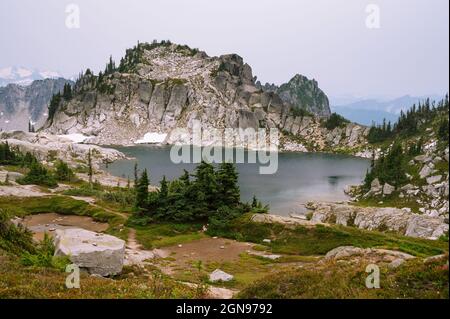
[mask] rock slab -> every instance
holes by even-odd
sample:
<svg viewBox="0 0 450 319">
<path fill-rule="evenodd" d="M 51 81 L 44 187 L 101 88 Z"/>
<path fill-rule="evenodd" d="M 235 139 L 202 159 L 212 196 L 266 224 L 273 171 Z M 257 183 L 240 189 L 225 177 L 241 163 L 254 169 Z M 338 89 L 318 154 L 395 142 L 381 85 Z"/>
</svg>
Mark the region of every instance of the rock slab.
<svg viewBox="0 0 450 319">
<path fill-rule="evenodd" d="M 124 262 L 125 250 L 125 241 L 113 236 L 93 232 L 82 229 L 75 228 L 71 229 L 56 230 L 55 241 L 55 256 L 66 256 L 75 264 L 82 268 L 86 269 L 89 273 L 102 276 L 107 276 L 119 274 L 122 270 Z"/>
</svg>

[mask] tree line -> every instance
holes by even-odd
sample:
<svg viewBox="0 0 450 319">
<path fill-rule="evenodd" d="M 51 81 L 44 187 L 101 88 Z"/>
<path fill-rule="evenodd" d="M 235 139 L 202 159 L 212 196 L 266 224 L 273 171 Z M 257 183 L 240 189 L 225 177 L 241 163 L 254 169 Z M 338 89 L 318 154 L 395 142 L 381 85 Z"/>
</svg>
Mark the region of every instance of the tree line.
<svg viewBox="0 0 450 319">
<path fill-rule="evenodd" d="M 399 118 L 396 123 L 387 122 L 384 120 L 382 125 L 372 125 L 368 135 L 368 139 L 369 143 L 379 143 L 393 138 L 398 135 L 405 137 L 412 136 L 420 132 L 422 126 L 426 125 L 433 121 L 439 114 L 447 112 L 447 116 L 442 119 L 439 124 L 438 134 L 439 138 L 446 139 L 448 140 L 448 120 L 449 100 L 448 93 L 444 98 L 437 103 L 435 101 L 431 102 L 429 98 L 423 102 L 419 102 L 417 106 L 414 104 L 410 109 L 405 112 L 401 111 Z"/>
</svg>

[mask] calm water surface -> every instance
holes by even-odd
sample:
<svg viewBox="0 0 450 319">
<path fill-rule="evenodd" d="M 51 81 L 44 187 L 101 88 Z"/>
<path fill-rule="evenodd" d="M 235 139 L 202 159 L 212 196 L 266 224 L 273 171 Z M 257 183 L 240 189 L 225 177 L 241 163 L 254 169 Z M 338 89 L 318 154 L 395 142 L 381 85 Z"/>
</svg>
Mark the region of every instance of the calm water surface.
<svg viewBox="0 0 450 319">
<path fill-rule="evenodd" d="M 359 184 L 363 179 L 366 171 L 370 164 L 368 160 L 349 156 L 315 153 L 280 153 L 278 159 L 278 170 L 276 174 L 270 175 L 259 175 L 259 164 L 237 164 L 242 199 L 249 202 L 255 194 L 264 204 L 269 204 L 271 213 L 285 215 L 304 211 L 303 204 L 311 200 L 336 201 L 348 199 L 343 190 L 346 185 Z M 105 169 L 114 175 L 133 179 L 134 162 L 138 163 L 140 169 L 146 168 L 150 171 L 151 184 L 158 184 L 164 175 L 169 179 L 178 178 L 183 172 L 183 168 L 191 172 L 195 169 L 196 164 L 173 164 L 170 158 L 170 146 L 160 146 L 144 145 L 146 146 L 114 147 L 134 160 L 121 160 L 109 165 Z"/>
</svg>

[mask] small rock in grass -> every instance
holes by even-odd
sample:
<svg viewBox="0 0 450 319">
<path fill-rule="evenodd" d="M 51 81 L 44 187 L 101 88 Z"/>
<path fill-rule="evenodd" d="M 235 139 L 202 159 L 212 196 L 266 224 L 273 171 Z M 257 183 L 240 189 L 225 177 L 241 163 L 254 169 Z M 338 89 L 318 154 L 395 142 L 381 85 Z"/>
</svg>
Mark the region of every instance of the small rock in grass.
<svg viewBox="0 0 450 319">
<path fill-rule="evenodd" d="M 230 281 L 234 279 L 234 276 L 224 272 L 222 270 L 218 269 L 217 269 L 212 273 L 210 274 L 209 279 L 212 282 L 217 282 L 219 281 L 226 282 Z"/>
<path fill-rule="evenodd" d="M 389 268 L 394 269 L 395 269 L 401 266 L 405 261 L 404 259 L 399 258 L 394 260 L 388 265 Z"/>
</svg>

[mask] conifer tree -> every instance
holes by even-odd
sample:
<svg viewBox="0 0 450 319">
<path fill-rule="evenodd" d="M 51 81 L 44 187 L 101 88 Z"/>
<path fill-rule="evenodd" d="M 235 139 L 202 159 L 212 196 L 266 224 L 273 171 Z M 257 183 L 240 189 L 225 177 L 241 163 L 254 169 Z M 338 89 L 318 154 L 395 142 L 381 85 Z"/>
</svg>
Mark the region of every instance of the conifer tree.
<svg viewBox="0 0 450 319">
<path fill-rule="evenodd" d="M 147 170 L 145 168 L 141 176 L 138 180 L 136 187 L 136 192 L 135 209 L 140 213 L 147 211 L 148 198 L 149 194 L 148 189 L 150 182 L 148 176 Z"/>
<path fill-rule="evenodd" d="M 93 171 L 92 160 L 91 149 L 89 149 L 88 154 L 88 171 L 89 183 L 91 186 L 92 188 Z"/>
<path fill-rule="evenodd" d="M 217 174 L 217 186 L 218 184 L 217 200 L 219 203 L 219 207 L 223 205 L 231 208 L 239 205 L 240 201 L 240 190 L 238 184 L 238 175 L 234 163 L 225 163 L 220 164 Z"/>
</svg>

